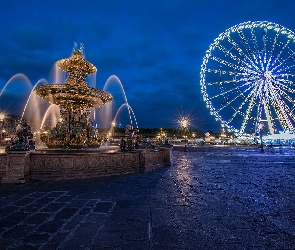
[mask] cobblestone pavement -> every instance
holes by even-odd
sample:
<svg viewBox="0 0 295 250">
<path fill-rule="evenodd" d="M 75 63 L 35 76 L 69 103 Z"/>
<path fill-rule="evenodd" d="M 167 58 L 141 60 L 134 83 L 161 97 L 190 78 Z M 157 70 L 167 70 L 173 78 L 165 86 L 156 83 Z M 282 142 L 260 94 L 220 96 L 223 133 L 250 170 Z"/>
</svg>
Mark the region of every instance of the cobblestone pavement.
<svg viewBox="0 0 295 250">
<path fill-rule="evenodd" d="M 295 162 L 293 148 L 268 150 L 263 154 L 259 154 L 258 149 L 208 148 L 189 148 L 189 152 L 183 152 L 183 148 L 174 148 L 173 153 L 173 166 L 165 167 L 151 173 L 126 175 L 102 178 L 58 181 L 36 181 L 25 184 L 0 184 L 0 249 L 126 249 L 130 250 L 151 249 L 227 249 L 295 249 Z"/>
</svg>

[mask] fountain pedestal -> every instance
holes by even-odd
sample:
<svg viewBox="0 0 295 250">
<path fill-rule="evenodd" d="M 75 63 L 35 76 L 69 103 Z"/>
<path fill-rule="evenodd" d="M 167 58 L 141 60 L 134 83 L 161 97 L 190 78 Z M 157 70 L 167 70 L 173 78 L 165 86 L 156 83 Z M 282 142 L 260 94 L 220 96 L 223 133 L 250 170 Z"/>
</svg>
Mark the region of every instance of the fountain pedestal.
<svg viewBox="0 0 295 250">
<path fill-rule="evenodd" d="M 5 175 L 1 182 L 4 183 L 23 183 L 27 182 L 30 178 L 30 173 L 29 175 L 30 169 L 30 152 L 28 151 L 7 151 L 6 154 L 6 168 Z"/>
<path fill-rule="evenodd" d="M 7 151 L 6 154 L 0 154 L 1 162 L 6 162 L 6 166 L 2 166 L 0 173 L 3 177 L 1 183 L 24 183 L 33 180 L 58 180 L 69 179 L 92 178 L 133 173 L 143 173 L 155 171 L 161 167 L 171 166 L 171 148 L 161 148 L 156 150 L 150 149 L 143 149 L 130 152 L 104 152 L 79 150 L 74 152 L 70 151 L 60 151 L 56 150 L 40 151 Z"/>
</svg>

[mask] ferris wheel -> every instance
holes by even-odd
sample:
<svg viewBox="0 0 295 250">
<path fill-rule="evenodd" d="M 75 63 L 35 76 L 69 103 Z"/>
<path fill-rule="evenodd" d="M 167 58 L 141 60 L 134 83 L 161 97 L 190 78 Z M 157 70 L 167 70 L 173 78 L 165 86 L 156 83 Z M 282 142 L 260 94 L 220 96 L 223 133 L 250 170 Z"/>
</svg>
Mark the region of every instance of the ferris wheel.
<svg viewBox="0 0 295 250">
<path fill-rule="evenodd" d="M 278 24 L 265 21 L 248 21 L 234 26 L 221 33 L 214 41 L 206 52 L 201 68 L 200 77 L 201 91 L 206 105 L 210 110 L 211 115 L 214 115 L 217 121 L 220 121 L 222 126 L 237 134 L 247 134 L 260 131 L 262 124 L 269 133 L 273 134 L 279 131 L 294 132 L 295 124 L 295 117 L 294 113 L 295 105 L 295 34 L 290 30 Z"/>
</svg>

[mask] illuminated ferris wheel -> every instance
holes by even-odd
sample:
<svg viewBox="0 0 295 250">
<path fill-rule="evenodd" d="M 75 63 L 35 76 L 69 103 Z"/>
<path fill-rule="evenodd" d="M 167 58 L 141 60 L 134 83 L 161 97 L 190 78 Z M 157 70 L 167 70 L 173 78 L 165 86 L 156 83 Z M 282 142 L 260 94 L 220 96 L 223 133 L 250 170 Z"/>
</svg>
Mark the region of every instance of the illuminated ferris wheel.
<svg viewBox="0 0 295 250">
<path fill-rule="evenodd" d="M 256 132 L 261 128 L 261 124 L 268 128 L 268 132 L 272 134 L 282 130 L 286 132 L 294 132 L 295 122 L 295 116 L 293 112 L 295 108 L 295 34 L 290 30 L 278 24 L 265 21 L 249 21 L 234 26 L 228 29 L 217 37 L 206 52 L 201 68 L 200 77 L 200 81 L 203 98 L 212 115 L 224 126 L 230 131 L 240 134 L 246 134 Z"/>
</svg>

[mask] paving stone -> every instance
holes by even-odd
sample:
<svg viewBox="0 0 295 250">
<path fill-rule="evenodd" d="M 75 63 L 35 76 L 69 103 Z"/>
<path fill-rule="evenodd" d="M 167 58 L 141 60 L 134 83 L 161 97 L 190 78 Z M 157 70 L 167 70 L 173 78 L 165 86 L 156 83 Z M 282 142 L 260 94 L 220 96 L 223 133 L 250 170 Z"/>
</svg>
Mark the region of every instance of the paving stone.
<svg viewBox="0 0 295 250">
<path fill-rule="evenodd" d="M 150 246 L 150 242 L 147 240 L 142 240 L 144 241 L 140 240 L 141 241 L 129 240 L 131 241 L 126 241 L 122 243 L 121 248 L 123 250 L 142 250 L 151 249 Z"/>
<path fill-rule="evenodd" d="M 52 214 L 50 213 L 38 213 L 40 212 L 36 213 L 30 214 L 32 215 L 23 222 L 26 224 L 37 225 L 41 224 L 47 220 L 51 215 L 52 217 Z"/>
<path fill-rule="evenodd" d="M 120 247 L 122 240 L 123 231 L 118 231 L 118 229 L 115 231 L 103 230 L 100 232 L 99 232 L 97 236 L 92 243 L 92 245 L 93 247 L 98 249 L 99 247 L 102 248 L 113 248 Z"/>
<path fill-rule="evenodd" d="M 173 247 L 175 246 L 179 246 L 178 237 L 178 230 L 176 229 L 177 228 L 164 226 L 165 227 L 153 227 L 151 231 L 152 241 L 154 246 L 163 246 L 165 245 Z"/>
<path fill-rule="evenodd" d="M 21 212 L 16 211 L 8 216 L 0 220 L 0 225 L 3 227 L 10 227 L 23 221 L 30 215 L 29 213 Z"/>
<path fill-rule="evenodd" d="M 114 203 L 109 201 L 101 201 L 96 204 L 96 205 L 93 209 L 94 212 L 103 213 L 109 213 L 112 209 L 114 205 Z"/>
<path fill-rule="evenodd" d="M 75 229 L 79 224 L 80 223 L 85 219 L 85 215 L 77 215 L 77 214 L 71 218 L 67 221 L 65 223 L 62 228 L 63 230 L 70 231 Z"/>
<path fill-rule="evenodd" d="M 82 247 L 84 247 L 84 249 L 88 249 L 87 248 L 93 240 L 96 235 L 98 231 L 101 227 L 101 224 L 97 223 L 80 223 L 73 233 L 70 238 L 69 237 L 65 243 L 63 243 L 63 246 L 72 246 L 73 248 L 77 246 Z"/>
<path fill-rule="evenodd" d="M 65 222 L 61 220 L 51 220 L 47 221 L 43 224 L 38 227 L 37 231 L 41 233 L 42 232 L 46 233 L 50 233 L 50 234 L 55 232 L 58 231 Z"/>
<path fill-rule="evenodd" d="M 267 240 L 268 240 L 278 249 L 295 249 L 295 238 L 291 235 L 284 233 L 276 233 L 272 234 L 268 234 L 264 236 Z"/>
<path fill-rule="evenodd" d="M 145 220 L 127 220 L 126 224 L 124 227 L 124 231 L 123 238 L 126 240 L 148 240 L 150 236 L 149 234 L 150 222 Z"/>
<path fill-rule="evenodd" d="M 152 222 L 152 226 L 155 227 L 169 226 L 173 226 L 174 224 L 173 219 L 172 221 L 172 216 L 169 210 L 160 208 L 153 208 L 151 212 L 152 216 L 151 220 Z"/>
<path fill-rule="evenodd" d="M 221 221 L 227 228 L 232 229 L 249 229 L 250 227 L 247 222 L 246 222 L 242 219 L 239 217 L 231 215 L 232 216 L 228 215 L 230 216 L 225 216 L 220 218 Z"/>
<path fill-rule="evenodd" d="M 44 243 L 48 241 L 50 237 L 50 234 L 46 233 L 39 232 L 35 232 L 25 237 L 23 240 L 24 243 L 29 243 L 33 245 L 39 245 L 39 246 Z"/>
<path fill-rule="evenodd" d="M 64 203 L 57 203 L 53 202 L 49 204 L 40 210 L 40 212 L 55 212 L 63 207 L 65 207 L 66 204 Z"/>
<path fill-rule="evenodd" d="M 59 220 L 67 220 L 74 216 L 77 213 L 78 209 L 79 208 L 68 207 L 64 207 L 63 209 L 62 207 L 62 211 L 61 209 L 56 215 L 55 213 L 54 219 Z"/>
<path fill-rule="evenodd" d="M 49 249 L 58 249 L 58 248 L 63 242 L 64 241 L 68 238 L 69 238 L 69 232 L 60 232 L 60 231 L 56 233 L 49 239 L 48 245 L 47 243 L 46 248 Z"/>
<path fill-rule="evenodd" d="M 23 225 L 17 225 L 6 231 L 3 235 L 3 237 L 7 238 L 16 239 L 22 238 L 26 236 L 33 230 L 34 226 L 30 225 L 25 225 L 21 224 Z"/>
<path fill-rule="evenodd" d="M 269 242 L 263 237 L 258 234 L 254 231 L 250 229 L 238 229 L 233 231 L 233 234 L 242 242 L 244 246 L 249 247 L 260 247 L 270 245 L 270 242 Z"/>
<path fill-rule="evenodd" d="M 210 249 L 212 248 L 210 244 L 210 239 L 204 232 L 204 231 L 199 230 L 193 231 L 190 227 L 190 229 L 184 231 L 178 232 L 178 234 L 180 239 L 180 243 L 179 243 L 182 249 L 192 249 L 190 250 L 199 249 Z"/>
<path fill-rule="evenodd" d="M 254 222 L 248 222 L 252 229 L 256 231 L 260 234 L 262 235 L 267 234 L 273 234 L 283 232 L 282 229 L 279 228 L 274 224 L 268 221 L 256 221 Z"/>
</svg>

